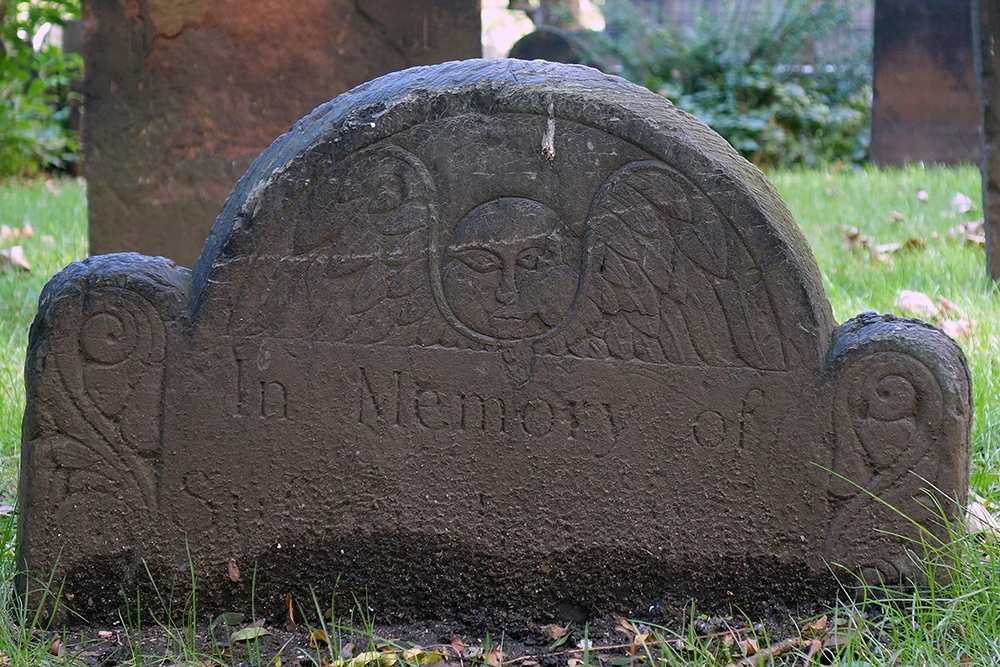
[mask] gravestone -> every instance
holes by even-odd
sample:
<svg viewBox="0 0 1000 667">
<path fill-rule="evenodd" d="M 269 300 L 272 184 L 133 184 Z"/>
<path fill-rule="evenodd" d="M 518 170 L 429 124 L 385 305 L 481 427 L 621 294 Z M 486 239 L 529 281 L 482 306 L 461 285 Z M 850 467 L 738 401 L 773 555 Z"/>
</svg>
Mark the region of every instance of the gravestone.
<svg viewBox="0 0 1000 667">
<path fill-rule="evenodd" d="M 969 370 L 959 347 L 931 324 L 866 313 L 837 327 L 809 247 L 774 188 L 714 132 L 655 93 L 581 66 L 501 60 L 452 63 L 391 74 L 354 89 L 312 112 L 257 159 L 229 197 L 192 271 L 136 254 L 99 256 L 69 266 L 45 287 L 28 346 L 20 492 L 21 585 L 35 605 L 59 583 L 65 608 L 86 618 L 108 616 L 145 586 L 198 579 L 199 609 L 231 610 L 248 604 L 280 614 L 287 599 L 367 599 L 379 619 L 453 618 L 462 613 L 515 610 L 531 618 L 578 618 L 604 613 L 645 614 L 652 604 L 679 606 L 693 598 L 701 608 L 813 600 L 833 593 L 835 577 L 920 581 L 908 538 L 945 535 L 936 512 L 953 521 L 967 495 L 971 409 Z"/>
<path fill-rule="evenodd" d="M 981 0 L 973 3 L 973 31 L 976 43 L 977 82 L 980 94 L 982 110 L 980 164 L 982 183 L 987 272 L 994 280 L 1000 280 L 1000 50 L 996 47 L 1000 39 L 1000 7 L 997 3 Z"/>
<path fill-rule="evenodd" d="M 82 139 L 88 190 L 90 249 L 92 254 L 127 251 L 166 256 L 189 267 L 195 261 L 204 240 L 233 185 L 271 141 L 312 109 L 357 85 L 393 70 L 481 56 L 479 7 L 475 0 L 88 0 L 83 0 L 86 120 Z"/>
<path fill-rule="evenodd" d="M 980 114 L 974 75 L 970 7 L 969 0 L 874 0 L 874 55 L 871 160 L 879 165 L 895 165 L 919 161 L 943 163 L 974 162 L 978 160 Z"/>
</svg>

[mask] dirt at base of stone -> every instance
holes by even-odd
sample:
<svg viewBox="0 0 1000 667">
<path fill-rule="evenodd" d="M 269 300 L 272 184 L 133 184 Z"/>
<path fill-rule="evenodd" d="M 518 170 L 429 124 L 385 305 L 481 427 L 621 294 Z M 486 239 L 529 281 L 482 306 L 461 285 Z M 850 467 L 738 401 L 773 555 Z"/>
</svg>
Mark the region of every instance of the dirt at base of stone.
<svg viewBox="0 0 1000 667">
<path fill-rule="evenodd" d="M 447 622 L 437 621 L 406 625 L 323 624 L 289 623 L 289 619 L 247 618 L 231 624 L 199 622 L 196 627 L 145 623 L 140 629 L 114 625 L 77 627 L 59 632 L 36 633 L 35 641 L 76 665 L 107 667 L 124 664 L 255 667 L 261 665 L 344 667 L 388 667 L 393 664 L 445 667 L 505 667 L 550 667 L 582 665 L 586 656 L 588 665 L 621 664 L 619 659 L 636 654 L 636 633 L 641 638 L 652 632 L 659 638 L 718 638 L 718 645 L 751 638 L 778 637 L 796 633 L 797 623 L 816 611 L 779 609 L 763 603 L 753 616 L 761 621 L 751 623 L 746 615 L 708 616 L 681 609 L 667 617 L 662 609 L 650 609 L 651 621 L 627 620 L 617 617 L 597 618 L 584 622 L 558 622 L 542 624 L 515 613 L 501 614 L 499 619 L 467 616 Z M 684 641 L 669 643 L 668 650 L 685 650 Z M 654 657 L 662 649 L 653 646 Z"/>
</svg>

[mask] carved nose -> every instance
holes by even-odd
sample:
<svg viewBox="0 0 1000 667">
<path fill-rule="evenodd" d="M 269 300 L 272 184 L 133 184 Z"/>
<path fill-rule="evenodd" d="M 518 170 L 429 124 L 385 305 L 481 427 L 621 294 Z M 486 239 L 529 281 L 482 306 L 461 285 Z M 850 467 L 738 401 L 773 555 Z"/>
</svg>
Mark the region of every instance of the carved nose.
<svg viewBox="0 0 1000 667">
<path fill-rule="evenodd" d="M 505 305 L 510 305 L 516 302 L 518 296 L 512 271 L 508 267 L 504 267 L 501 278 L 501 282 L 495 294 L 496 300 Z"/>
</svg>

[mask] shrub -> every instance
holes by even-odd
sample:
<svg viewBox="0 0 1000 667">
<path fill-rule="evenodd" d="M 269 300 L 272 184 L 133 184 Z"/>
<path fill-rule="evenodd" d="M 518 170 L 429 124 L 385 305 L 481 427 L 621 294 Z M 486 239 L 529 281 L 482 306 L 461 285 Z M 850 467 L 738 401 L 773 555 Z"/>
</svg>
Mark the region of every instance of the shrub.
<svg viewBox="0 0 1000 667">
<path fill-rule="evenodd" d="M 78 54 L 65 54 L 60 46 L 43 43 L 36 52 L 31 40 L 45 24 L 64 26 L 67 20 L 80 17 L 79 0 L 32 0 L 28 2 L 0 0 L 0 96 L 4 102 L 0 106 L 0 175 L 23 175 L 45 170 L 62 169 L 76 160 L 77 140 L 68 125 L 71 100 L 78 99 L 78 94 L 70 91 L 70 84 L 80 73 L 83 65 Z"/>
<path fill-rule="evenodd" d="M 859 162 L 866 158 L 869 141 L 871 94 L 870 40 L 864 40 L 828 61 L 815 61 L 814 44 L 850 23 L 858 5 L 856 0 L 718 0 L 714 13 L 701 6 L 694 25 L 685 28 L 639 10 L 628 0 L 605 0 L 605 15 L 609 28 L 603 33 L 579 33 L 578 40 L 589 61 L 669 97 L 678 107 L 696 116 L 721 134 L 744 156 L 761 166 L 815 165 L 838 160 Z"/>
</svg>

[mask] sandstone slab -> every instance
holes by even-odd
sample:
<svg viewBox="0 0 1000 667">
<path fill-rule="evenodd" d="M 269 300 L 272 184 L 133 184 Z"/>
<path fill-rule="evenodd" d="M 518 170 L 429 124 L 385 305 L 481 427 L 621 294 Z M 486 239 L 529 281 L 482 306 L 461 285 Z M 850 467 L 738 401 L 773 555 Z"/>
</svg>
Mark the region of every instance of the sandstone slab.
<svg viewBox="0 0 1000 667">
<path fill-rule="evenodd" d="M 980 114 L 974 75 L 970 3 L 966 0 L 874 0 L 874 55 L 871 160 L 878 165 L 896 165 L 919 161 L 942 163 L 976 162 L 978 158 Z"/>
<path fill-rule="evenodd" d="M 272 140 L 321 103 L 370 79 L 402 68 L 481 56 L 479 3 L 466 0 L 83 0 L 86 118 L 83 141 L 92 254 L 128 251 L 165 256 L 189 267 L 196 259 L 204 240 L 233 185 Z"/>
<path fill-rule="evenodd" d="M 773 186 L 715 133 L 656 94 L 586 67 L 513 61 L 473 61 L 407 70 L 372 81 L 316 109 L 257 159 L 229 197 L 192 271 L 136 254 L 103 255 L 69 266 L 45 287 L 29 344 L 20 492 L 22 587 L 37 605 L 48 582 L 60 582 L 65 607 L 85 617 L 107 614 L 146 587 L 199 578 L 198 605 L 228 610 L 250 603 L 280 615 L 288 593 L 298 600 L 366 598 L 380 618 L 451 618 L 480 610 L 515 610 L 532 618 L 581 618 L 600 613 L 639 614 L 656 604 L 720 607 L 775 599 L 790 604 L 831 594 L 835 575 L 919 582 L 910 539 L 944 537 L 937 506 L 953 521 L 967 494 L 971 408 L 969 370 L 958 345 L 930 324 L 867 313 L 837 327 L 808 245 Z"/>
</svg>

